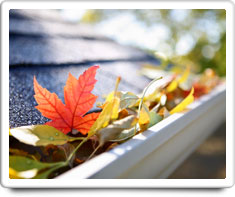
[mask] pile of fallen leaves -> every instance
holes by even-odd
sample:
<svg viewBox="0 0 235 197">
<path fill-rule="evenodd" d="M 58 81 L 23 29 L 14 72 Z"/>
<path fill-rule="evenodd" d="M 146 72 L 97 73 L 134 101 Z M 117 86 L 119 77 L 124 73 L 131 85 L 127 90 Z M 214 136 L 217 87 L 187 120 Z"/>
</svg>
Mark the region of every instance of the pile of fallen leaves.
<svg viewBox="0 0 235 197">
<path fill-rule="evenodd" d="M 34 97 L 38 104 L 36 107 L 41 113 L 44 116 L 51 120 L 43 125 L 33 125 L 14 128 L 10 128 L 10 145 L 9 168 L 10 178 L 52 178 L 63 172 L 88 160 L 94 156 L 108 150 L 125 141 L 137 134 L 144 131 L 170 115 L 178 112 L 182 112 L 194 99 L 206 94 L 219 83 L 219 79 L 212 70 L 208 70 L 198 78 L 193 81 L 190 88 L 184 88 L 183 84 L 188 80 L 190 73 L 188 68 L 180 75 L 174 75 L 169 79 L 164 81 L 162 77 L 155 79 L 146 87 L 141 95 L 136 95 L 130 92 L 117 91 L 121 78 L 118 76 L 114 91 L 107 95 L 105 102 L 99 104 L 100 112 L 96 113 L 89 113 L 96 101 L 97 97 L 91 93 L 97 80 L 95 78 L 96 72 L 99 66 L 93 66 L 88 69 L 77 79 L 71 74 L 69 74 L 64 90 L 64 96 L 65 104 L 61 101 L 55 93 L 51 93 L 40 85 L 34 76 L 34 89 L 35 93 Z M 154 87 L 151 93 L 147 94 L 150 87 Z M 163 81 L 160 86 L 153 86 L 161 81 Z"/>
</svg>

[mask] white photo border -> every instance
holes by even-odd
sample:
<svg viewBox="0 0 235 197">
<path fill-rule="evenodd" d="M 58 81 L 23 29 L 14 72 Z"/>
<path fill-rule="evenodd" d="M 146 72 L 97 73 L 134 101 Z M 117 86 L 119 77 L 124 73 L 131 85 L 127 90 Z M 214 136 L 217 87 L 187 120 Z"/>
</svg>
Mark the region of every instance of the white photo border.
<svg viewBox="0 0 235 197">
<path fill-rule="evenodd" d="M 72 2 L 68 1 L 64 2 L 55 2 L 50 1 L 46 2 L 40 2 L 36 1 L 32 2 L 16 1 L 3 2 L 1 8 L 1 41 L 1 58 L 1 116 L 1 182 L 2 186 L 10 188 L 214 188 L 231 187 L 234 183 L 234 83 L 235 85 L 234 76 L 234 5 L 231 1 L 219 1 L 162 1 L 124 1 L 82 1 Z M 52 179 L 9 179 L 9 136 L 8 132 L 9 126 L 9 44 L 9 9 L 76 9 L 76 7 L 80 9 L 225 9 L 226 11 L 226 90 L 226 161 L 226 179 L 140 179 L 104 179 L 100 180 L 94 179 L 81 179 L 75 182 L 74 180 Z"/>
</svg>

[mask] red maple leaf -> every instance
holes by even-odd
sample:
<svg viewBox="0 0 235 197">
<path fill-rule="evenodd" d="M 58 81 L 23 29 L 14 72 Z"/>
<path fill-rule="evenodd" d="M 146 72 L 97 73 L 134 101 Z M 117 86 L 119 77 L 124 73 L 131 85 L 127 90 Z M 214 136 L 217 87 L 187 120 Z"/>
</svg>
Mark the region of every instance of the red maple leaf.
<svg viewBox="0 0 235 197">
<path fill-rule="evenodd" d="M 36 107 L 42 114 L 44 116 L 52 120 L 46 123 L 46 124 L 54 127 L 66 134 L 74 129 L 78 130 L 83 134 L 87 134 L 90 128 L 98 117 L 100 113 L 93 113 L 85 115 L 92 107 L 96 101 L 97 97 L 91 93 L 97 80 L 95 79 L 96 71 L 100 66 L 93 66 L 88 69 L 77 79 L 70 73 L 64 88 L 64 92 L 65 104 L 61 101 L 55 93 L 50 93 L 47 89 L 40 86 L 36 79 L 34 75 L 34 88 L 35 94 L 34 96 L 38 104 Z"/>
</svg>

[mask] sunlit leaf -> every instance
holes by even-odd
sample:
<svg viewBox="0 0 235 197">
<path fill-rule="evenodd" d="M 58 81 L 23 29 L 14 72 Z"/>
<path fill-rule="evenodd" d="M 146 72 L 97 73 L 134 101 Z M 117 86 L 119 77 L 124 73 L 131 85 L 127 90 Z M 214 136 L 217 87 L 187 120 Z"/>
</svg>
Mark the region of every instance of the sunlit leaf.
<svg viewBox="0 0 235 197">
<path fill-rule="evenodd" d="M 168 91 L 166 92 L 171 92 L 175 90 L 178 86 L 180 84 L 186 81 L 187 80 L 190 73 L 190 69 L 189 66 L 188 66 L 180 78 L 176 79 L 173 80 L 168 86 L 166 90 Z"/>
<path fill-rule="evenodd" d="M 12 179 L 21 179 L 24 177 L 20 177 L 18 174 L 18 172 L 11 168 L 9 168 L 9 178 Z"/>
<path fill-rule="evenodd" d="M 53 127 L 46 125 L 32 125 L 30 126 L 24 126 L 11 129 L 11 133 L 15 138 L 24 143 L 27 144 L 35 146 L 46 146 L 50 144 L 57 145 L 61 145 L 67 143 L 68 141 L 72 141 L 82 139 L 80 138 L 70 137 L 58 130 Z"/>
<path fill-rule="evenodd" d="M 81 124 L 79 123 L 85 118 L 84 115 L 91 109 L 97 98 L 98 97 L 91 93 L 97 80 L 95 79 L 96 71 L 100 66 L 93 66 L 89 68 L 77 79 L 70 73 L 64 88 L 64 92 L 65 104 L 63 103 L 55 93 L 52 93 L 45 88 L 42 87 L 37 81 L 34 75 L 34 86 L 35 96 L 34 94 L 35 99 L 38 104 L 39 105 L 35 107 L 42 113 L 42 115 L 52 120 L 46 123 L 46 124 L 54 127 L 66 134 L 70 132 L 74 129 L 76 129 L 84 134 L 91 128 L 91 124 L 87 124 L 86 127 L 90 126 L 87 130 L 82 130 L 83 127 L 76 126 Z"/>
<path fill-rule="evenodd" d="M 97 131 L 102 128 L 104 127 L 102 126 L 108 123 L 106 122 L 109 122 L 111 118 L 112 108 L 113 110 L 113 103 L 111 102 L 107 102 L 99 116 L 95 122 L 92 126 L 89 132 L 88 133 L 88 137 L 89 137 L 93 136 L 96 132 Z"/>
<path fill-rule="evenodd" d="M 189 95 L 180 103 L 174 108 L 170 111 L 170 114 L 172 114 L 180 112 L 184 110 L 188 105 L 194 101 L 194 95 L 193 97 L 194 92 L 194 88 L 192 88 Z"/>
<path fill-rule="evenodd" d="M 23 171 L 19 172 L 11 168 L 9 168 L 9 178 L 12 179 L 26 179 L 33 178 L 38 172 L 38 170 L 37 169 L 33 169 L 25 171 Z"/>
<path fill-rule="evenodd" d="M 182 76 L 179 78 L 178 83 L 182 83 L 186 81 L 188 79 L 190 72 L 190 68 L 188 65 Z"/>
<path fill-rule="evenodd" d="M 142 108 L 140 112 L 139 121 L 139 125 L 142 126 L 140 125 L 145 125 L 149 123 L 150 121 L 149 112 L 148 107 L 143 104 Z"/>
<path fill-rule="evenodd" d="M 87 134 L 91 127 L 97 119 L 100 113 L 90 113 L 83 117 L 75 117 L 76 123 L 74 126 L 75 130 L 74 128 L 72 131 L 73 134 L 77 134 L 79 132 L 83 134 L 83 135 Z"/>
<path fill-rule="evenodd" d="M 45 169 L 49 168 L 53 168 L 57 167 L 57 168 L 62 166 L 61 162 L 53 163 L 45 163 L 33 160 L 26 157 L 18 156 L 9 156 L 9 165 L 10 171 L 9 169 L 10 177 L 15 178 L 31 178 L 35 177 L 38 172 Z"/>
<path fill-rule="evenodd" d="M 166 92 L 171 92 L 175 90 L 178 86 L 178 82 L 175 78 L 168 86 L 166 90 L 168 91 Z"/>
<path fill-rule="evenodd" d="M 160 91 L 159 93 L 159 89 L 157 89 L 150 94 L 144 97 L 144 101 L 151 101 L 152 102 L 158 100 L 161 96 Z"/>
<path fill-rule="evenodd" d="M 112 102 L 113 108 L 112 107 L 111 119 L 115 120 L 116 119 L 118 118 L 119 109 L 120 103 L 120 99 L 116 97 L 115 97 Z M 104 126 L 106 126 L 105 124 Z M 108 125 L 108 122 L 107 123 Z"/>
<path fill-rule="evenodd" d="M 113 100 L 114 96 L 114 91 L 110 92 L 112 93 L 109 93 L 105 100 L 105 102 L 111 102 Z M 121 92 L 116 92 L 116 97 L 120 98 L 121 96 Z"/>
<path fill-rule="evenodd" d="M 99 116 L 95 122 L 90 129 L 90 130 L 88 133 L 88 137 L 90 137 L 96 134 L 97 131 L 107 126 L 111 120 L 114 120 L 118 118 L 120 102 L 120 98 L 116 95 L 118 94 L 117 89 L 121 79 L 122 78 L 118 77 L 116 83 L 114 92 L 109 95 L 107 99 L 107 100 L 103 106 L 103 109 Z"/>
<path fill-rule="evenodd" d="M 21 156 L 9 156 L 9 167 L 17 171 L 22 172 L 20 171 L 25 171 L 33 169 L 41 170 L 42 169 L 50 167 L 56 164 L 52 163 L 44 163 Z"/>
</svg>

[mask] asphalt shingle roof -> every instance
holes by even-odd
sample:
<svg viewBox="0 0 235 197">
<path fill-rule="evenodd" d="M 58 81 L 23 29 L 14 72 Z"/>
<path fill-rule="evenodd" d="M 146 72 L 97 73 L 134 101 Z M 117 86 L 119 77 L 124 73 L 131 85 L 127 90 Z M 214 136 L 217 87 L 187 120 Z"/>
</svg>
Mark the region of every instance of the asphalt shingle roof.
<svg viewBox="0 0 235 197">
<path fill-rule="evenodd" d="M 106 94 L 114 89 L 115 81 L 117 76 L 121 76 L 122 80 L 118 90 L 129 91 L 139 94 L 149 81 L 148 79 L 139 75 L 138 71 L 141 65 L 146 62 L 158 64 L 158 60 L 142 51 L 131 47 L 123 46 L 104 36 L 93 32 L 91 27 L 86 25 L 67 23 L 61 19 L 58 12 L 47 10 L 34 12 L 30 10 L 10 10 L 10 26 L 9 30 L 10 36 L 10 98 L 9 102 L 10 106 L 9 112 L 10 118 L 10 127 L 34 124 L 44 124 L 47 120 L 35 109 L 36 103 L 34 98 L 33 83 L 33 76 L 35 75 L 39 83 L 50 91 L 57 93 L 59 97 L 63 100 L 63 89 L 69 72 L 78 78 L 81 73 L 90 66 L 96 64 L 100 65 L 97 76 L 98 81 L 94 89 L 93 93 L 99 96 L 98 101 L 102 101 L 102 95 Z"/>
</svg>

